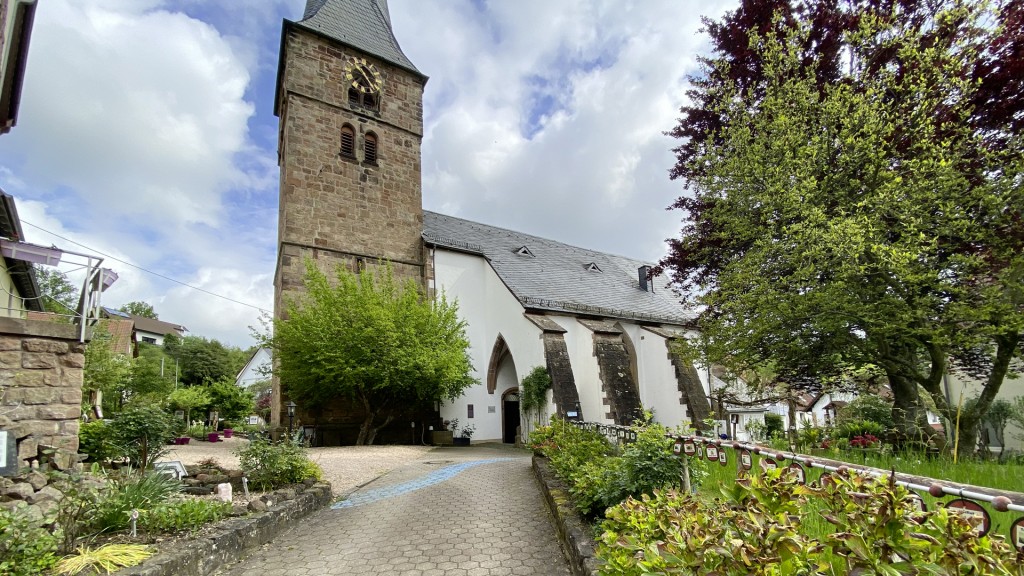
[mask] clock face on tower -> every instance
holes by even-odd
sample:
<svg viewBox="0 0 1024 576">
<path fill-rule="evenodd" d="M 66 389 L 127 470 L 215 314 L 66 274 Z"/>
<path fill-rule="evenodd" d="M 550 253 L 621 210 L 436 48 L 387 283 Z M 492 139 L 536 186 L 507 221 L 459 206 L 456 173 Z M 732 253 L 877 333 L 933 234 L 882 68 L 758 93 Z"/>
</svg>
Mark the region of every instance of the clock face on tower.
<svg viewBox="0 0 1024 576">
<path fill-rule="evenodd" d="M 351 87 L 364 94 L 374 94 L 380 92 L 382 85 L 382 81 L 381 76 L 375 66 L 362 59 L 355 59 L 348 67 L 346 71 L 346 79 Z"/>
</svg>

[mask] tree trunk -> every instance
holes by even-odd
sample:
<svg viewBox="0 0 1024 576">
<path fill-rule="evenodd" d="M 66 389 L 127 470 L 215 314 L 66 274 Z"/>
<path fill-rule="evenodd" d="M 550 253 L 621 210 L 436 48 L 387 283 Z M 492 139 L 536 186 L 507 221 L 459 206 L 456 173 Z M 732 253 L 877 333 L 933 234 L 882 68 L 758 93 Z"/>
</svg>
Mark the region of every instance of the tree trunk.
<svg viewBox="0 0 1024 576">
<path fill-rule="evenodd" d="M 378 426 L 371 428 L 369 432 L 366 444 L 371 445 L 374 443 L 377 432 L 382 428 L 387 426 L 393 420 L 394 416 L 389 414 L 383 423 Z"/>
<path fill-rule="evenodd" d="M 894 401 L 892 409 L 892 415 L 897 434 L 896 445 L 902 445 L 911 440 L 915 440 L 921 438 L 921 428 L 919 422 L 921 414 L 920 398 L 917 383 L 911 379 L 897 372 L 887 370 L 888 380 L 893 393 Z"/>
<path fill-rule="evenodd" d="M 974 449 L 979 427 L 984 420 L 986 415 L 1001 387 L 1021 339 L 1021 333 L 1012 333 L 996 336 L 996 353 L 993 364 L 977 402 L 969 413 L 961 414 L 957 451 L 957 457 L 969 454 Z"/>
</svg>

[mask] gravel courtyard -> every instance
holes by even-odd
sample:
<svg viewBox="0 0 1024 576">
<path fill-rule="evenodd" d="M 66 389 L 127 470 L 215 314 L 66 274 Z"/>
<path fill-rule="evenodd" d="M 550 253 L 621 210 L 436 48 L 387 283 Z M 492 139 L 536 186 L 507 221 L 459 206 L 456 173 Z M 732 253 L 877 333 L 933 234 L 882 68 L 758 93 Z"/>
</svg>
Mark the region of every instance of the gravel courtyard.
<svg viewBox="0 0 1024 576">
<path fill-rule="evenodd" d="M 309 448 L 309 457 L 323 468 L 326 480 L 330 482 L 335 496 L 345 494 L 393 469 L 424 458 L 433 446 L 411 446 L 383 445 L 379 446 L 350 446 Z M 188 466 L 205 459 L 212 458 L 226 468 L 239 468 L 239 459 L 233 452 L 249 444 L 247 439 L 234 437 L 215 443 L 204 442 L 194 440 L 185 446 L 171 446 L 168 454 L 160 460 L 177 460 Z"/>
</svg>

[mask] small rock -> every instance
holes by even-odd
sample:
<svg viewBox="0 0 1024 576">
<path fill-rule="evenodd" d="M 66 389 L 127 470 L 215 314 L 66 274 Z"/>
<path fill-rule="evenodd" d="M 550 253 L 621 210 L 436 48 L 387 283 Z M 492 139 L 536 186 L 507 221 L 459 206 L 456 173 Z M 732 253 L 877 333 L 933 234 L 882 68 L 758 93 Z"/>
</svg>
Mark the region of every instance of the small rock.
<svg viewBox="0 0 1024 576">
<path fill-rule="evenodd" d="M 291 489 L 281 489 L 274 492 L 274 493 L 280 501 L 284 501 L 291 500 L 295 499 L 296 495 L 295 490 Z"/>
<path fill-rule="evenodd" d="M 242 470 L 228 470 L 226 473 L 229 478 L 234 479 L 239 479 L 244 475 Z"/>
<path fill-rule="evenodd" d="M 232 506 L 232 510 L 229 514 L 230 516 L 235 517 L 245 516 L 248 512 L 247 507 L 237 504 Z"/>
<path fill-rule="evenodd" d="M 223 483 L 228 481 L 228 477 L 224 475 L 220 474 L 200 474 L 196 476 L 196 480 L 197 480 L 203 484 L 210 484 L 215 485 Z"/>
<path fill-rule="evenodd" d="M 232 490 L 232 485 L 229 483 L 221 483 L 216 486 L 216 490 L 217 498 L 224 502 L 232 502 L 233 497 Z"/>
<path fill-rule="evenodd" d="M 196 478 L 185 478 L 184 477 L 183 482 L 186 486 L 198 486 L 203 484 L 201 481 Z"/>
<path fill-rule="evenodd" d="M 29 504 L 36 504 L 41 502 L 58 501 L 62 499 L 64 495 L 58 490 L 50 486 L 45 486 L 27 499 Z"/>
<path fill-rule="evenodd" d="M 8 487 L 3 494 L 7 498 L 13 500 L 23 500 L 27 501 L 34 496 L 35 492 L 31 485 L 26 482 L 18 482 Z"/>
<path fill-rule="evenodd" d="M 55 522 L 57 510 L 59 505 L 56 500 L 48 500 L 37 503 L 34 507 L 40 510 L 44 518 L 45 523 Z"/>
<path fill-rule="evenodd" d="M 47 477 L 43 474 L 37 471 L 31 471 L 27 476 L 27 480 L 34 490 L 38 491 L 47 485 L 48 481 Z"/>
<path fill-rule="evenodd" d="M 20 508 L 27 507 L 27 503 L 23 501 L 19 500 L 14 500 L 10 501 L 6 501 L 0 502 L 0 508 L 7 511 L 12 512 L 16 509 Z"/>
<path fill-rule="evenodd" d="M 182 489 L 182 493 L 190 495 L 208 495 L 213 493 L 213 488 L 206 486 L 188 486 Z"/>
<path fill-rule="evenodd" d="M 303 480 L 302 484 L 307 487 L 311 487 L 315 485 L 317 481 L 316 480 L 315 478 L 305 478 L 307 479 Z"/>
<path fill-rule="evenodd" d="M 257 499 L 249 502 L 247 507 L 249 511 L 258 512 L 265 512 L 268 508 L 268 504 L 261 500 Z"/>
</svg>

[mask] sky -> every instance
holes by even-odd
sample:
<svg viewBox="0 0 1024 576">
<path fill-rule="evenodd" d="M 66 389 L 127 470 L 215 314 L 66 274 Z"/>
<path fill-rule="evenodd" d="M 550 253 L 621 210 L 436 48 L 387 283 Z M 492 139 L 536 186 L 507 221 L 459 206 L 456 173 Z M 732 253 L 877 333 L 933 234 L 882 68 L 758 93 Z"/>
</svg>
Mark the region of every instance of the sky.
<svg viewBox="0 0 1024 576">
<path fill-rule="evenodd" d="M 282 19 L 300 19 L 306 0 L 39 0 L 17 127 L 0 138 L 0 188 L 15 196 L 27 241 L 100 256 L 120 277 L 102 298 L 112 308 L 137 299 L 152 304 L 161 319 L 186 326 L 191 333 L 245 348 L 255 343 L 251 330 L 273 306 L 278 201 L 277 128 L 273 99 Z M 699 72 L 697 57 L 709 50 L 699 17 L 719 18 L 736 0 L 389 0 L 395 34 L 406 55 L 426 76 L 422 162 L 423 205 L 427 209 L 619 255 L 657 261 L 666 253 L 665 239 L 679 234 L 681 213 L 665 208 L 684 191 L 683 183 L 668 178 L 677 142 L 663 133 L 673 128 L 685 99 L 688 75 Z"/>
</svg>

